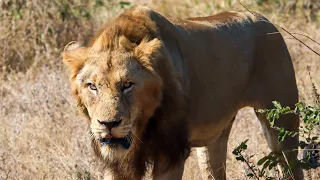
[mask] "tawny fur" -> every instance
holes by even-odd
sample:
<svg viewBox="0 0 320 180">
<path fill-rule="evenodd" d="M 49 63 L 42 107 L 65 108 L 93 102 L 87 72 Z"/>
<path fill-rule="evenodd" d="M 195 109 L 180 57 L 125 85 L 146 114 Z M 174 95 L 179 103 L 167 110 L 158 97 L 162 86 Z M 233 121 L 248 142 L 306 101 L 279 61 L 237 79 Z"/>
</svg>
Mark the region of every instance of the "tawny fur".
<svg viewBox="0 0 320 180">
<path fill-rule="evenodd" d="M 293 106 L 298 100 L 298 96 L 294 71 L 291 59 L 281 34 L 275 34 L 278 30 L 263 17 L 258 14 L 231 12 L 222 13 L 214 16 L 186 19 L 168 19 L 146 7 L 138 6 L 123 13 L 116 19 L 106 24 L 87 48 L 77 44 L 68 45 L 63 54 L 64 61 L 69 68 L 73 92 L 77 100 L 77 106 L 89 120 L 92 134 L 92 144 L 98 157 L 104 162 L 111 176 L 116 179 L 141 179 L 145 174 L 147 167 L 153 166 L 152 174 L 155 179 L 181 179 L 184 162 L 188 155 L 191 147 L 205 147 L 205 151 L 197 154 L 206 161 L 199 161 L 200 168 L 209 171 L 214 178 L 225 179 L 224 167 L 227 141 L 234 117 L 239 109 L 245 106 L 251 106 L 255 108 L 271 108 L 271 100 L 277 100 L 286 105 Z M 298 138 L 289 138 L 278 146 L 276 132 L 269 127 L 266 119 L 262 115 L 258 116 L 264 128 L 270 147 L 274 151 L 280 151 L 297 147 Z M 132 144 L 128 150 L 110 146 L 101 147 L 98 139 L 108 133 L 123 137 L 128 132 L 132 133 Z M 277 125 L 296 132 L 299 124 L 297 116 L 286 116 L 278 121 Z M 109 131 L 97 122 L 103 120 L 107 122 L 115 119 L 122 119 L 122 125 Z M 288 160 L 295 163 L 297 152 L 287 153 Z M 130 81 L 134 82 L 131 88 L 125 92 L 122 86 Z M 302 179 L 301 172 L 298 168 L 293 170 L 296 179 Z M 90 90 L 89 80 L 99 90 Z"/>
</svg>

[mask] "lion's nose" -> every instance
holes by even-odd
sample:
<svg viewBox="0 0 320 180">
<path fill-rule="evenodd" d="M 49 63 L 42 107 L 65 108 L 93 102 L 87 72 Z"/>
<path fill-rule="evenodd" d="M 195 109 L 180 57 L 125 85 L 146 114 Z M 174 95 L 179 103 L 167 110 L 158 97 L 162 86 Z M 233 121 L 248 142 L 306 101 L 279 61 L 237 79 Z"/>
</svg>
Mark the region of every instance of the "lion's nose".
<svg viewBox="0 0 320 180">
<path fill-rule="evenodd" d="M 122 121 L 123 120 L 108 120 L 110 121 L 97 120 L 99 123 L 105 126 L 110 130 L 115 127 L 119 126 Z"/>
</svg>

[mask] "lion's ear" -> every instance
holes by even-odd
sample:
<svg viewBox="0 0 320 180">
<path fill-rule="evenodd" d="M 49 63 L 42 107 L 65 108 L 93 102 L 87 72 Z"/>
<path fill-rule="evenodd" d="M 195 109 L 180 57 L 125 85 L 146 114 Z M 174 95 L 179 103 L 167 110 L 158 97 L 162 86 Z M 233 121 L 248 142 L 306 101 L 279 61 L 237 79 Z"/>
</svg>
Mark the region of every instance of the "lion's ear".
<svg viewBox="0 0 320 180">
<path fill-rule="evenodd" d="M 80 70 L 82 69 L 87 58 L 86 57 L 87 48 L 81 45 L 80 43 L 76 42 L 73 41 L 73 42 L 68 43 L 64 49 L 63 54 L 62 52 L 63 60 L 63 61 L 67 66 L 70 72 L 70 75 L 71 79 L 74 79 Z"/>
<path fill-rule="evenodd" d="M 162 45 L 161 41 L 157 38 L 153 38 L 155 39 L 149 41 L 146 39 L 142 40 L 140 44 L 135 48 L 134 53 L 135 55 L 140 61 L 144 66 L 156 65 L 154 60 L 158 59 L 157 58 L 157 56 L 161 56 L 161 49 Z"/>
</svg>

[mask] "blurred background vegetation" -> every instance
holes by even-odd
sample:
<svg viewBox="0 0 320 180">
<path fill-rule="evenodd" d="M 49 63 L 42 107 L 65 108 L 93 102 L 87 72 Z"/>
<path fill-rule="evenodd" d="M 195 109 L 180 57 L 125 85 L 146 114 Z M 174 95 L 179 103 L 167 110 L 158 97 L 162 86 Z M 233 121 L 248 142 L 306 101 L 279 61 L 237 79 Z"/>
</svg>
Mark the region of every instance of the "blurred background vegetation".
<svg viewBox="0 0 320 180">
<path fill-rule="evenodd" d="M 239 1 L 250 10 L 258 12 L 265 16 L 272 22 L 287 29 L 315 50 L 320 52 L 320 46 L 307 37 L 311 37 L 320 42 L 320 0 L 183 0 L 179 1 L 171 0 L 136 0 L 128 1 L 106 0 L 0 0 L 0 128 L 0 179 L 98 179 L 102 173 L 94 169 L 96 164 L 92 156 L 86 133 L 86 122 L 76 113 L 72 98 L 69 91 L 68 81 L 63 69 L 61 58 L 61 52 L 67 43 L 74 40 L 87 43 L 105 22 L 109 21 L 131 6 L 141 4 L 146 5 L 165 15 L 182 18 L 208 15 L 229 10 L 246 11 Z M 307 103 L 314 104 L 312 93 L 312 82 L 320 88 L 320 58 L 284 32 L 282 33 L 287 43 L 294 62 L 300 94 L 300 100 Z M 267 144 L 260 130 L 260 126 L 251 109 L 245 109 L 238 114 L 237 121 L 232 131 L 229 146 L 234 147 L 241 141 L 248 138 L 250 139 L 251 154 L 259 153 L 263 155 L 268 154 Z M 233 158 L 229 149 L 227 167 L 227 179 L 243 179 L 246 169 L 237 163 Z M 191 156 L 183 179 L 200 179 L 195 157 Z M 309 179 L 316 179 L 320 177 L 319 171 L 304 172 Z M 251 128 L 250 132 L 245 130 Z"/>
<path fill-rule="evenodd" d="M 173 15 L 181 17 L 198 16 L 209 15 L 215 12 L 237 8 L 239 4 L 237 0 L 191 0 L 174 2 L 173 0 L 147 1 L 130 2 L 126 1 L 80 0 L 55 0 L 51 1 L 33 0 L 2 0 L 0 6 L 0 19 L 1 23 L 0 32 L 0 55 L 1 53 L 0 65 L 7 70 L 13 70 L 24 71 L 33 66 L 41 66 L 44 64 L 55 64 L 63 46 L 72 40 L 77 40 L 86 42 L 91 35 L 105 22 L 109 20 L 126 8 L 136 4 L 148 4 L 152 3 L 155 8 L 166 15 Z M 320 0 L 246 0 L 241 1 L 246 7 L 256 11 L 261 11 L 269 16 L 275 16 L 283 21 L 298 20 L 302 23 L 319 23 L 320 19 Z"/>
</svg>

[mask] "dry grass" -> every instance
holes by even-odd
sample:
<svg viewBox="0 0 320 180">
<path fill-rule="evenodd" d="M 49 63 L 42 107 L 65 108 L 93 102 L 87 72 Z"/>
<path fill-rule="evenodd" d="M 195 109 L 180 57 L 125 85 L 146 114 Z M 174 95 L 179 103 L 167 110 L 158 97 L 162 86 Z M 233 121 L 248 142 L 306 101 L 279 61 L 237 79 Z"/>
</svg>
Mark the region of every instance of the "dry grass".
<svg viewBox="0 0 320 180">
<path fill-rule="evenodd" d="M 45 1 L 41 0 L 19 1 L 1 0 L 0 5 L 0 107 L 0 143 L 0 179 L 98 179 L 102 175 L 94 169 L 96 165 L 87 138 L 87 126 L 85 120 L 79 116 L 75 110 L 73 99 L 70 94 L 67 77 L 63 72 L 61 65 L 60 52 L 66 43 L 73 40 L 87 41 L 89 36 L 96 32 L 103 23 L 114 17 L 123 11 L 118 1 L 106 1 L 102 6 L 98 0 L 93 1 L 85 0 L 65 0 Z M 244 0 L 243 3 L 252 10 L 262 13 L 272 21 L 291 31 L 306 34 L 320 41 L 319 16 L 320 4 L 318 0 L 291 1 L 287 0 L 277 0 L 277 4 L 271 0 Z M 227 179 L 245 179 L 244 173 L 247 169 L 243 164 L 236 162 L 231 153 L 232 149 L 245 139 L 249 138 L 249 145 L 248 154 L 257 154 L 254 161 L 270 152 L 258 122 L 251 108 L 245 108 L 239 112 L 232 130 L 229 145 L 227 167 Z M 150 0 L 144 1 L 134 1 L 134 4 L 146 4 L 166 15 L 181 17 L 196 16 L 203 16 L 226 10 L 244 10 L 236 0 L 206 1 L 189 0 L 183 1 L 166 0 L 154 1 Z M 300 94 L 301 100 L 314 105 L 311 82 L 306 66 L 310 66 L 313 83 L 320 89 L 320 57 L 316 55 L 285 33 L 283 33 L 293 58 Z M 191 156 L 186 165 L 184 179 L 200 179 L 195 156 Z M 306 179 L 320 179 L 320 170 L 313 170 L 305 174 Z M 304 36 L 296 35 L 317 51 L 320 52 L 320 47 Z"/>
</svg>

